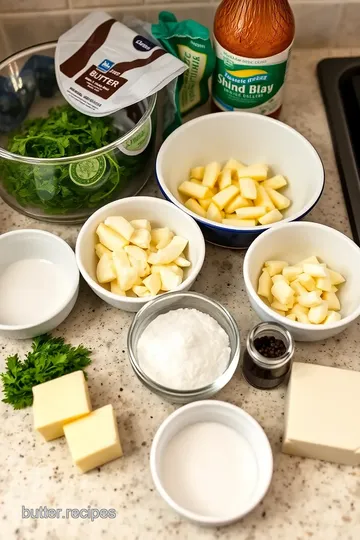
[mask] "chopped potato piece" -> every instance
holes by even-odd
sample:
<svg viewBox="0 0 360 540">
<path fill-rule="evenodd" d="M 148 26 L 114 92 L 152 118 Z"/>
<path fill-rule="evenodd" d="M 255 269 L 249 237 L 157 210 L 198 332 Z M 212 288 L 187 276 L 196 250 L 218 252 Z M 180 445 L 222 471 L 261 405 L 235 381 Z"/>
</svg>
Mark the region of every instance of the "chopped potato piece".
<svg viewBox="0 0 360 540">
<path fill-rule="evenodd" d="M 266 211 L 269 213 L 273 210 L 275 210 L 275 206 L 271 200 L 267 192 L 264 188 L 262 184 L 257 183 L 256 188 L 257 192 L 257 196 L 254 202 L 255 207 L 256 206 L 261 206 L 265 207 Z M 283 218 L 282 214 L 280 214 L 281 216 L 280 220 L 281 219 Z"/>
<path fill-rule="evenodd" d="M 252 201 L 246 199 L 240 195 L 237 195 L 234 199 L 225 206 L 224 209 L 226 213 L 231 214 L 235 212 L 238 208 L 254 206 L 253 205 Z"/>
<path fill-rule="evenodd" d="M 261 296 L 265 297 L 271 303 L 273 299 L 272 292 L 271 294 L 272 281 L 269 273 L 267 269 L 263 269 L 262 273 L 259 279 L 257 293 Z"/>
<path fill-rule="evenodd" d="M 121 296 L 126 296 L 126 292 L 120 288 L 117 278 L 116 280 L 111 281 L 110 286 L 111 293 Z"/>
<path fill-rule="evenodd" d="M 206 218 L 206 212 L 202 206 L 198 203 L 196 199 L 192 198 L 189 198 L 185 203 L 186 208 L 202 217 Z"/>
<path fill-rule="evenodd" d="M 302 272 L 302 267 L 300 266 L 287 266 L 283 268 L 282 273 L 285 278 L 290 282 L 294 281 Z"/>
<path fill-rule="evenodd" d="M 227 205 L 239 194 L 239 190 L 236 186 L 232 185 L 231 185 L 224 189 L 225 190 L 220 191 L 214 196 L 212 198 L 213 201 L 218 207 L 221 210 Z"/>
<path fill-rule="evenodd" d="M 280 302 L 276 301 L 275 301 L 271 303 L 271 307 L 276 310 L 281 311 L 288 311 L 290 309 L 288 305 L 281 304 Z"/>
<path fill-rule="evenodd" d="M 346 281 L 344 277 L 338 272 L 328 269 L 327 270 L 328 274 L 332 285 L 336 285 L 344 283 Z"/>
<path fill-rule="evenodd" d="M 288 284 L 289 284 L 288 280 L 286 279 L 284 275 L 280 274 L 276 274 L 271 278 L 273 283 L 276 283 L 278 281 L 283 281 Z"/>
<path fill-rule="evenodd" d="M 289 314 L 285 317 L 293 321 L 296 321 L 297 319 L 296 315 L 292 313 Z"/>
<path fill-rule="evenodd" d="M 212 202 L 209 207 L 206 213 L 206 218 L 213 221 L 218 222 L 220 223 L 222 220 L 222 216 L 221 212 L 218 207 L 214 202 Z"/>
<path fill-rule="evenodd" d="M 237 175 L 239 179 L 245 177 L 249 177 L 255 180 L 261 181 L 266 179 L 268 175 L 268 170 L 269 170 L 268 166 L 267 166 L 263 164 L 257 164 L 241 168 L 237 170 Z"/>
<path fill-rule="evenodd" d="M 271 289 L 271 292 L 275 299 L 279 301 L 282 304 L 288 304 L 293 301 L 294 294 L 295 294 L 293 289 L 284 281 L 281 280 L 274 283 Z"/>
<path fill-rule="evenodd" d="M 193 182 L 188 181 L 184 181 L 178 188 L 179 192 L 191 198 L 199 199 L 203 199 L 211 197 L 211 193 L 207 186 L 201 184 L 199 185 Z"/>
<path fill-rule="evenodd" d="M 282 220 L 283 218 L 282 214 L 281 213 L 278 209 L 274 209 L 267 213 L 263 216 L 259 218 L 259 223 L 262 225 L 269 225 L 273 223 L 275 223 Z"/>
<path fill-rule="evenodd" d="M 207 211 L 209 207 L 212 202 L 212 198 L 206 198 L 208 199 L 203 199 L 199 200 L 199 203 L 202 208 L 206 211 Z M 205 217 L 204 215 L 203 217 Z"/>
<path fill-rule="evenodd" d="M 160 290 L 161 288 L 161 281 L 160 274 L 158 273 L 153 273 L 143 280 L 143 282 L 146 287 L 150 292 L 152 296 L 156 296 Z"/>
<path fill-rule="evenodd" d="M 246 166 L 240 162 L 232 158 L 228 160 L 224 167 L 224 169 L 229 169 L 233 172 L 239 170 L 237 169 L 243 168 Z"/>
<path fill-rule="evenodd" d="M 116 274 L 114 264 L 111 253 L 104 253 L 101 257 L 97 265 L 96 275 L 99 283 L 108 283 L 117 278 Z"/>
<path fill-rule="evenodd" d="M 323 291 L 331 292 L 331 287 L 332 287 L 331 283 L 330 278 L 317 278 L 316 281 L 316 286 L 317 288 L 322 290 Z"/>
<path fill-rule="evenodd" d="M 217 181 L 219 173 L 220 173 L 220 167 L 219 163 L 215 162 L 211 162 L 205 167 L 203 179 L 202 181 L 204 186 L 210 187 L 214 187 Z"/>
<path fill-rule="evenodd" d="M 151 229 L 151 225 L 150 222 L 146 219 L 137 219 L 139 220 L 134 220 L 130 221 L 130 223 L 134 229 L 145 229 L 149 231 L 150 233 Z"/>
<path fill-rule="evenodd" d="M 323 301 L 321 297 L 321 292 L 319 291 L 311 291 L 313 292 L 308 292 L 303 294 L 298 297 L 298 302 L 299 304 L 309 308 L 315 307 L 321 304 Z"/>
<path fill-rule="evenodd" d="M 272 308 L 273 310 L 274 311 L 278 313 L 280 315 L 285 317 L 286 316 L 286 312 L 284 311 L 278 310 L 274 308 Z"/>
<path fill-rule="evenodd" d="M 340 302 L 336 294 L 337 293 L 329 292 L 324 292 L 322 295 L 323 300 L 327 302 L 329 310 L 338 311 L 341 309 Z"/>
<path fill-rule="evenodd" d="M 247 199 L 255 200 L 257 197 L 257 190 L 255 181 L 251 178 L 245 178 L 240 178 L 239 180 L 239 184 L 241 196 Z"/>
<path fill-rule="evenodd" d="M 235 218 L 226 218 L 222 219 L 222 223 L 225 225 L 239 227 L 255 227 L 256 225 L 256 220 L 248 219 L 249 220 L 244 219 L 244 220 L 239 219 L 238 220 L 236 216 Z"/>
<path fill-rule="evenodd" d="M 166 269 L 161 269 L 160 271 L 161 285 L 161 290 L 166 291 L 164 292 L 173 290 L 178 287 L 181 283 L 182 281 L 181 277 L 176 274 L 170 270 Z"/>
<path fill-rule="evenodd" d="M 144 249 L 148 249 L 150 245 L 151 239 L 151 235 L 149 231 L 145 229 L 137 229 L 139 230 L 135 230 L 131 238 L 131 243 L 132 243 L 139 247 Z"/>
<path fill-rule="evenodd" d="M 232 184 L 232 174 L 230 169 L 223 169 L 223 170 L 220 174 L 218 182 L 219 187 L 220 191 L 228 187 Z"/>
<path fill-rule="evenodd" d="M 271 277 L 277 274 L 281 274 L 284 268 L 288 266 L 288 264 L 286 261 L 276 260 L 268 260 L 270 261 L 266 261 L 264 265 L 267 269 Z"/>
<path fill-rule="evenodd" d="M 132 235 L 135 229 L 126 219 L 121 216 L 111 216 L 106 218 L 104 224 L 119 234 L 128 241 L 130 241 Z"/>
<path fill-rule="evenodd" d="M 316 283 L 315 281 L 309 274 L 305 273 L 301 273 L 297 278 L 300 284 L 309 292 L 314 291 L 316 288 Z"/>
<path fill-rule="evenodd" d="M 277 175 L 264 181 L 263 184 L 264 187 L 269 188 L 276 190 L 280 189 L 285 186 L 287 185 L 287 181 L 284 176 L 280 175 Z"/>
<path fill-rule="evenodd" d="M 96 233 L 98 236 L 101 244 L 102 244 L 110 250 L 112 251 L 121 250 L 124 246 L 129 244 L 129 241 L 116 232 L 112 229 L 108 227 L 103 223 L 99 223 L 101 224 L 97 227 Z"/>
<path fill-rule="evenodd" d="M 290 205 L 290 200 L 286 197 L 277 191 L 271 188 L 265 188 L 271 200 L 277 209 L 282 210 L 288 208 Z"/>
<path fill-rule="evenodd" d="M 303 264 L 304 273 L 310 275 L 308 276 L 317 277 L 322 277 L 327 278 L 328 276 L 327 270 L 324 265 L 323 267 L 321 264 L 316 264 L 307 263 Z"/>
<path fill-rule="evenodd" d="M 328 324 L 332 323 L 337 322 L 340 320 L 341 320 L 341 316 L 339 312 L 337 311 L 333 311 L 329 310 L 326 318 L 324 322 L 324 324 Z"/>
<path fill-rule="evenodd" d="M 111 254 L 111 251 L 102 244 L 101 243 L 97 243 L 95 246 L 95 251 L 98 258 L 100 259 L 103 254 L 106 253 Z"/>
<path fill-rule="evenodd" d="M 256 219 L 260 218 L 264 215 L 266 214 L 266 209 L 263 207 L 257 207 L 253 206 L 251 207 L 246 207 L 237 209 L 236 212 L 237 216 L 241 219 Z"/>
<path fill-rule="evenodd" d="M 196 167 L 191 169 L 190 172 L 190 178 L 193 178 L 198 180 L 202 180 L 204 175 L 205 169 L 206 168 L 202 166 L 198 166 Z"/>
<path fill-rule="evenodd" d="M 316 324 L 320 324 L 326 319 L 328 312 L 328 305 L 326 301 L 323 301 L 322 303 L 317 306 L 309 308 L 308 318 L 311 323 Z"/>
<path fill-rule="evenodd" d="M 162 228 L 156 228 L 152 230 L 151 235 L 151 240 L 152 244 L 154 244 L 157 249 L 161 249 L 168 245 L 174 236 L 174 234 L 168 227 L 164 227 Z"/>
</svg>

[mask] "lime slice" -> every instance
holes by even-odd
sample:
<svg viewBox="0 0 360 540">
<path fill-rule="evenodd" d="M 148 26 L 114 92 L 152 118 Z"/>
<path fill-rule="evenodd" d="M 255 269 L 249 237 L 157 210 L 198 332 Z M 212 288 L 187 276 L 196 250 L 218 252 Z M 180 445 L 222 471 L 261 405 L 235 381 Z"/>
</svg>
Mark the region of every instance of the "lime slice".
<svg viewBox="0 0 360 540">
<path fill-rule="evenodd" d="M 106 172 L 107 166 L 107 162 L 105 157 L 103 155 L 96 157 L 70 164 L 69 169 L 69 174 L 72 181 L 77 185 L 84 187 L 93 187 L 101 182 Z"/>
</svg>

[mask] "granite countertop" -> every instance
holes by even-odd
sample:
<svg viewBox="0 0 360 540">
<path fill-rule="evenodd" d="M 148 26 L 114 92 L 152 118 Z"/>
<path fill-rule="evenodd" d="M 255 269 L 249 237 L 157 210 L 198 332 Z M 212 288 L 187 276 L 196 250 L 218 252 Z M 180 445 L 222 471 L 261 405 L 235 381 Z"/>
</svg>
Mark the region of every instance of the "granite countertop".
<svg viewBox="0 0 360 540">
<path fill-rule="evenodd" d="M 84 475 L 79 475 L 73 466 L 63 438 L 46 444 L 32 431 L 31 409 L 16 411 L 0 402 L 1 433 L 0 444 L 0 536 L 7 539 L 41 540 L 86 539 L 157 540 L 186 539 L 212 540 L 218 538 L 226 540 L 354 540 L 360 538 L 360 469 L 283 455 L 281 451 L 284 411 L 284 387 L 270 391 L 253 390 L 238 372 L 217 398 L 240 406 L 257 419 L 269 437 L 274 455 L 274 475 L 269 491 L 262 503 L 241 522 L 224 529 L 201 529 L 179 518 L 163 501 L 154 489 L 149 469 L 149 451 L 154 434 L 161 423 L 176 407 L 162 401 L 142 386 L 132 372 L 126 353 L 126 335 L 133 315 L 113 309 L 96 297 L 83 282 L 79 299 L 72 313 L 56 332 L 74 345 L 82 342 L 94 350 L 92 366 L 88 370 L 90 388 L 94 409 L 112 402 L 116 411 L 125 457 Z M 307 137 L 319 151 L 326 170 L 326 188 L 320 202 L 307 218 L 330 226 L 351 235 L 324 110 L 315 75 L 316 64 L 323 57 L 357 55 L 360 51 L 303 50 L 294 52 L 289 75 L 283 119 Z M 243 253 L 207 245 L 205 263 L 194 288 L 222 302 L 233 314 L 241 331 L 242 345 L 250 328 L 258 321 L 247 300 L 242 277 Z M 338 337 L 313 344 L 296 344 L 296 360 L 317 362 L 326 365 L 359 370 L 359 321 Z M 78 519 L 22 519 L 22 506 L 33 509 L 43 506 L 50 508 L 113 508 L 118 512 L 115 519 L 98 519 L 94 522 Z M 19 228 L 42 228 L 58 234 L 74 246 L 78 228 L 44 224 L 24 217 L 0 203 L 0 233 Z M 0 339 L 0 371 L 4 366 L 5 358 L 12 353 L 27 351 L 31 342 L 18 342 Z M 155 183 L 151 182 L 143 193 L 158 196 Z"/>
</svg>

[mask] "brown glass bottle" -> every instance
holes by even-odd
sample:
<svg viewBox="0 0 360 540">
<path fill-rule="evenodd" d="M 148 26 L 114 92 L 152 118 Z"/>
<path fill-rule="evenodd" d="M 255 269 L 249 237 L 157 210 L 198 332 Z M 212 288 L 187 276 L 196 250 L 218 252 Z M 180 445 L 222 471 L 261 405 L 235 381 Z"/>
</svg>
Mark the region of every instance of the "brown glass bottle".
<svg viewBox="0 0 360 540">
<path fill-rule="evenodd" d="M 278 117 L 281 109 L 282 97 L 288 59 L 295 32 L 294 18 L 288 0 L 223 0 L 217 10 L 214 22 L 214 37 L 217 60 L 213 78 L 213 110 L 243 110 Z"/>
</svg>

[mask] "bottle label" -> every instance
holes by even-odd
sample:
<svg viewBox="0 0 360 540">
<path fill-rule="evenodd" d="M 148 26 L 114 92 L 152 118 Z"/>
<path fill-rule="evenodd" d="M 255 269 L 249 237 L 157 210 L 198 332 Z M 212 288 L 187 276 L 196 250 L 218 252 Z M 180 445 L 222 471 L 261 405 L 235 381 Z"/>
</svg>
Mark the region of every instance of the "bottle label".
<svg viewBox="0 0 360 540">
<path fill-rule="evenodd" d="M 281 106 L 283 98 L 283 92 L 288 62 L 291 46 L 277 55 L 265 58 L 247 58 L 236 55 L 223 48 L 214 37 L 216 56 L 216 66 L 213 78 L 213 99 L 218 108 L 225 111 L 242 110 L 268 115 L 276 111 Z"/>
</svg>

